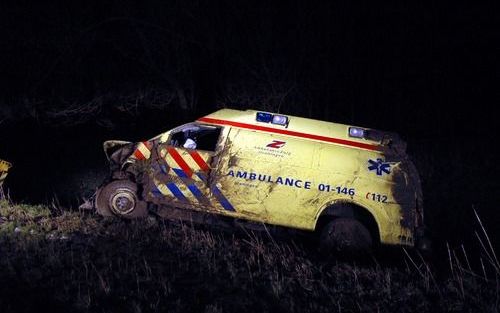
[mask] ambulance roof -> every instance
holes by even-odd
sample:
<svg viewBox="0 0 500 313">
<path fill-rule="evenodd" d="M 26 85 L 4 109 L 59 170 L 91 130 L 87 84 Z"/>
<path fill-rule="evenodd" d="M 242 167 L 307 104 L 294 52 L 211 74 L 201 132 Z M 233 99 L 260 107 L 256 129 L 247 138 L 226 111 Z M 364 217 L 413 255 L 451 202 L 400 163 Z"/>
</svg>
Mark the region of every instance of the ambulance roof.
<svg viewBox="0 0 500 313">
<path fill-rule="evenodd" d="M 258 131 L 276 133 L 309 139 L 339 144 L 372 150 L 379 150 L 379 143 L 373 141 L 360 138 L 354 138 L 349 136 L 349 125 L 311 119 L 269 112 L 264 112 L 276 115 L 282 115 L 288 118 L 288 125 L 278 125 L 264 122 L 260 122 L 256 120 L 257 113 L 265 111 L 247 110 L 222 109 L 201 118 L 197 121 L 211 124 L 224 125 Z"/>
</svg>

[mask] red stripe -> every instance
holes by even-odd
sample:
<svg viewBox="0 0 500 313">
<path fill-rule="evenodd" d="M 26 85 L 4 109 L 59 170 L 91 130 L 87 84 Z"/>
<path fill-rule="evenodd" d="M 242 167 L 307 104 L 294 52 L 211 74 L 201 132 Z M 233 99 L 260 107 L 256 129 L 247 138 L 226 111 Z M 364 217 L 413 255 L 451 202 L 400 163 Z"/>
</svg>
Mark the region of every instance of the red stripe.
<svg viewBox="0 0 500 313">
<path fill-rule="evenodd" d="M 146 157 L 139 148 L 139 147 L 142 143 L 146 149 L 150 151 L 150 143 L 148 141 L 144 141 L 144 142 L 138 144 L 136 150 L 134 151 L 134 155 L 138 160 L 142 160 L 146 159 Z"/>
<path fill-rule="evenodd" d="M 142 142 L 143 144 L 147 149 L 151 151 L 152 146 L 151 142 L 147 141 Z"/>
<path fill-rule="evenodd" d="M 138 149 L 137 148 L 134 152 L 134 156 L 139 160 L 143 160 L 146 159 L 142 152 Z"/>
<path fill-rule="evenodd" d="M 202 171 L 207 172 L 209 171 L 209 167 L 207 163 L 205 161 L 199 154 L 198 152 L 194 150 L 190 150 L 189 152 L 194 161 L 196 162 L 201 169 Z"/>
<path fill-rule="evenodd" d="M 361 148 L 369 150 L 381 150 L 381 147 L 379 146 L 342 139 L 317 135 L 304 133 L 282 129 L 278 129 L 264 126 L 255 125 L 244 123 L 210 118 L 204 117 L 197 120 L 202 122 L 232 126 L 242 128 L 257 130 L 281 134 L 310 139 L 339 144 Z"/>
<path fill-rule="evenodd" d="M 168 152 L 173 158 L 176 162 L 181 168 L 183 170 L 187 177 L 191 177 L 193 172 L 192 171 L 188 164 L 186 163 L 182 157 L 177 151 L 176 149 L 170 146 L 168 147 L 167 148 Z"/>
</svg>

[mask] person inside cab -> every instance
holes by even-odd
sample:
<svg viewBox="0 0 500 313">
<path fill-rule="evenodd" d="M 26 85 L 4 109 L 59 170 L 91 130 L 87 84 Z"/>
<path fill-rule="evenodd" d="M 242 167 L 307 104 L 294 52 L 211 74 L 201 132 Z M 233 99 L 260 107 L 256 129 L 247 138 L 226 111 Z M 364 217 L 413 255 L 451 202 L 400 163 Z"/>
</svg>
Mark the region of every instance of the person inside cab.
<svg viewBox="0 0 500 313">
<path fill-rule="evenodd" d="M 171 135 L 170 145 L 177 147 L 182 147 L 186 149 L 192 149 L 210 151 L 215 151 L 216 147 L 219 137 L 221 129 L 217 127 L 202 125 L 189 125 Z"/>
<path fill-rule="evenodd" d="M 190 138 L 187 138 L 184 143 L 183 146 L 184 148 L 189 149 L 196 149 L 197 145 L 195 140 Z"/>
</svg>

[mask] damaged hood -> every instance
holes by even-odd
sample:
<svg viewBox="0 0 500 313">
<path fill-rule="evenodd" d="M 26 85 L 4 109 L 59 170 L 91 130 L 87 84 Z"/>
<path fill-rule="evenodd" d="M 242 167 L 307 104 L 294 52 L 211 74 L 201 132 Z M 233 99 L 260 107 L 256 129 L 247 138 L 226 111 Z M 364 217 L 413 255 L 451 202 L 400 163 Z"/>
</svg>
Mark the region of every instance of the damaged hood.
<svg viewBox="0 0 500 313">
<path fill-rule="evenodd" d="M 132 152 L 135 144 L 131 142 L 127 141 L 117 140 L 108 140 L 103 143 L 103 148 L 106 156 L 109 161 L 119 163 L 125 158 L 129 156 Z"/>
</svg>

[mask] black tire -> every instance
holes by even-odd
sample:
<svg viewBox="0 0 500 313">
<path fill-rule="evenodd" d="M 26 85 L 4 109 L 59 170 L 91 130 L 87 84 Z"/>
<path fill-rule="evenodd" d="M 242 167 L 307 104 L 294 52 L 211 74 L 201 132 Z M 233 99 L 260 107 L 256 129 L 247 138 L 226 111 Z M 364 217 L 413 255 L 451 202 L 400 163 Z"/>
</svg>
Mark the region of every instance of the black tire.
<svg viewBox="0 0 500 313">
<path fill-rule="evenodd" d="M 370 253 L 372 248 L 373 242 L 372 237 L 369 231 L 362 223 L 355 219 L 349 218 L 335 218 L 327 224 L 324 227 L 321 231 L 320 238 L 320 248 L 323 253 L 328 254 L 355 256 L 364 255 Z"/>
<path fill-rule="evenodd" d="M 148 215 L 147 204 L 145 201 L 140 200 L 137 194 L 138 189 L 136 184 L 128 180 L 116 180 L 101 188 L 96 192 L 95 206 L 98 213 L 103 216 L 117 216 L 130 219 L 146 217 Z"/>
</svg>

